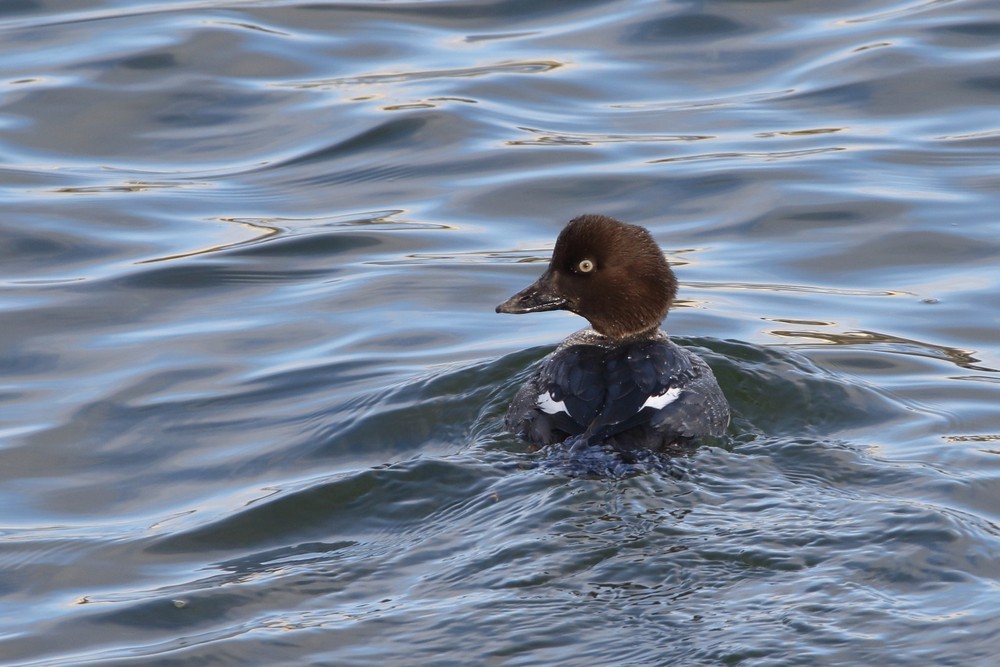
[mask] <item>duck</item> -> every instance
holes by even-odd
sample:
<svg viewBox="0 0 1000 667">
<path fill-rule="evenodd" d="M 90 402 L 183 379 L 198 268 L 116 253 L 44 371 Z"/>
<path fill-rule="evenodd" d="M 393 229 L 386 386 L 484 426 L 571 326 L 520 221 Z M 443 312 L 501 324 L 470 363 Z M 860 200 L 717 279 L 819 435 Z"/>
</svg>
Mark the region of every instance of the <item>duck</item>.
<svg viewBox="0 0 1000 667">
<path fill-rule="evenodd" d="M 675 344 L 660 326 L 675 301 L 678 287 L 676 276 L 648 229 L 604 215 L 588 214 L 572 218 L 559 233 L 548 267 L 537 280 L 496 307 L 496 313 L 519 314 L 565 310 L 584 317 L 591 326 L 570 335 L 549 354 L 516 393 L 503 419 L 507 430 L 538 448 L 561 443 L 572 448 L 603 447 L 622 452 L 645 450 L 665 452 L 707 437 L 724 435 L 730 420 L 730 407 L 710 367 L 697 353 Z"/>
</svg>

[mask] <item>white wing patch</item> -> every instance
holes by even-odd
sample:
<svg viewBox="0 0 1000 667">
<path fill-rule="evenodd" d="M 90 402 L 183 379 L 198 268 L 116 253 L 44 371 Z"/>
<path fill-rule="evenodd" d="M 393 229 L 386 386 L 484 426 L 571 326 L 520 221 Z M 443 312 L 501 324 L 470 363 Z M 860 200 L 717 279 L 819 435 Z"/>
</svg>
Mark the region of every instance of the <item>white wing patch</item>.
<svg viewBox="0 0 1000 667">
<path fill-rule="evenodd" d="M 679 387 L 672 387 L 662 394 L 649 396 L 640 409 L 651 407 L 658 410 L 675 401 L 681 394 L 683 390 Z"/>
<path fill-rule="evenodd" d="M 563 401 L 556 401 L 552 395 L 548 392 L 544 392 L 537 397 L 537 404 L 539 409 L 548 414 L 565 413 L 569 413 Z"/>
</svg>

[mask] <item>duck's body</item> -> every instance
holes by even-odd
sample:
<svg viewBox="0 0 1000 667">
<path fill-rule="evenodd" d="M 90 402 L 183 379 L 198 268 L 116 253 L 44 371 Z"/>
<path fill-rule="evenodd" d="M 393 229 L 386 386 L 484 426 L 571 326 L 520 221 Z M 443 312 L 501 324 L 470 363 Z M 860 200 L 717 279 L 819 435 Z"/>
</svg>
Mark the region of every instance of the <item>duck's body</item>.
<svg viewBox="0 0 1000 667">
<path fill-rule="evenodd" d="M 535 445 L 544 446 L 564 441 L 575 445 L 608 445 L 620 450 L 647 448 L 660 450 L 704 436 L 721 435 L 729 423 L 729 406 L 710 368 L 698 355 L 674 344 L 659 326 L 676 294 L 676 278 L 647 230 L 603 216 L 588 215 L 573 219 L 560 234 L 548 270 L 535 283 L 496 308 L 498 312 L 518 313 L 565 309 L 587 317 L 593 328 L 574 333 L 543 361 L 539 370 L 520 388 L 508 411 L 505 423 L 511 431 Z"/>
<path fill-rule="evenodd" d="M 722 434 L 729 421 L 728 405 L 709 367 L 699 356 L 675 344 L 660 330 L 653 337 L 617 342 L 588 329 L 570 336 L 543 362 L 539 371 L 520 388 L 507 413 L 505 421 L 507 429 L 539 447 L 561 442 L 572 436 L 580 444 L 607 444 L 619 449 L 651 448 L 661 449 L 702 436 Z"/>
</svg>

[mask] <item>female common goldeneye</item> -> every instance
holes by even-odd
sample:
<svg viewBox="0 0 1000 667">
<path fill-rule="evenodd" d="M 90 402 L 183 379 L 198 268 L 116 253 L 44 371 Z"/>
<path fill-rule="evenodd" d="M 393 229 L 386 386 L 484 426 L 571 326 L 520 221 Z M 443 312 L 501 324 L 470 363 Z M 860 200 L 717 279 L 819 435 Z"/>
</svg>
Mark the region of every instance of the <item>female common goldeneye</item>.
<svg viewBox="0 0 1000 667">
<path fill-rule="evenodd" d="M 604 215 L 582 215 L 569 222 L 559 235 L 548 268 L 537 281 L 495 308 L 498 313 L 522 313 L 566 309 L 587 319 L 592 327 L 571 335 L 543 361 L 538 372 L 519 389 L 504 419 L 508 429 L 523 439 L 540 446 L 563 442 L 572 447 L 608 445 L 619 451 L 646 448 L 659 450 L 703 436 L 723 434 L 730 420 L 729 406 L 709 366 L 697 355 L 673 343 L 659 327 L 676 295 L 678 281 L 650 233 L 643 227 L 626 224 Z"/>
</svg>

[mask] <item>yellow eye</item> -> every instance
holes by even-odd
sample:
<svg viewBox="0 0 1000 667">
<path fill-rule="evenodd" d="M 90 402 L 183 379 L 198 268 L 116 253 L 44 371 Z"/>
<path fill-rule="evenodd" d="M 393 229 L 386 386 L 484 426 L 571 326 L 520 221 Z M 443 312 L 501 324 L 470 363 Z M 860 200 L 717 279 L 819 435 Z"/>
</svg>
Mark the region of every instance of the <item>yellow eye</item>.
<svg viewBox="0 0 1000 667">
<path fill-rule="evenodd" d="M 578 270 L 583 273 L 588 273 L 592 271 L 595 267 L 594 263 L 588 259 L 583 259 L 578 265 Z"/>
</svg>

